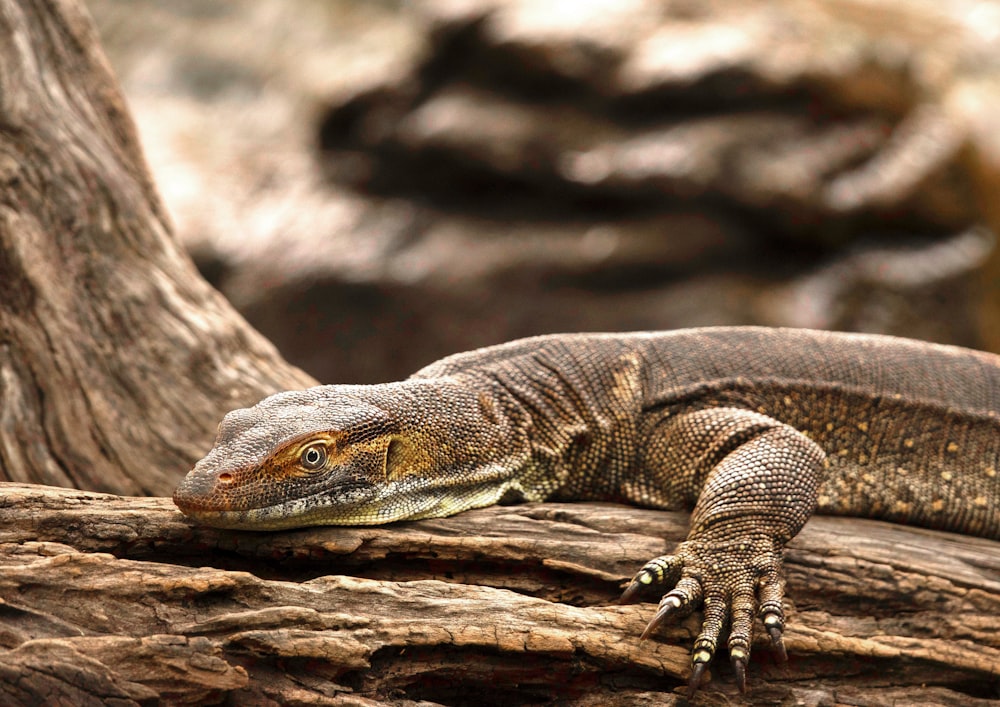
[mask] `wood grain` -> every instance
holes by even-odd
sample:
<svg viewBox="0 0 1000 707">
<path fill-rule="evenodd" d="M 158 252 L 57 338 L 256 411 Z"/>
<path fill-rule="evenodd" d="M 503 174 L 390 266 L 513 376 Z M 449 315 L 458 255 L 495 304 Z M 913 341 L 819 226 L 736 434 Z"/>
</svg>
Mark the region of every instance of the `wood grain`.
<svg viewBox="0 0 1000 707">
<path fill-rule="evenodd" d="M 601 504 L 548 504 L 488 508 L 445 519 L 360 528 L 321 528 L 273 533 L 222 531 L 192 526 L 166 499 L 122 497 L 36 486 L 5 484 L 0 512 L 0 630 L 7 687 L 33 699 L 146 700 L 151 693 L 168 702 L 339 704 L 532 704 L 671 704 L 688 675 L 689 648 L 699 626 L 697 614 L 643 644 L 637 639 L 655 607 L 615 605 L 620 588 L 635 568 L 685 534 L 686 515 Z M 894 698 L 913 704 L 984 704 L 1000 695 L 1000 543 L 855 519 L 814 518 L 789 548 L 786 561 L 789 587 L 788 663 L 778 663 L 763 640 L 755 644 L 748 704 L 788 701 L 817 704 L 879 704 Z M 730 704 L 739 698 L 723 659 L 697 704 Z M 42 669 L 56 660 L 61 672 Z"/>
</svg>

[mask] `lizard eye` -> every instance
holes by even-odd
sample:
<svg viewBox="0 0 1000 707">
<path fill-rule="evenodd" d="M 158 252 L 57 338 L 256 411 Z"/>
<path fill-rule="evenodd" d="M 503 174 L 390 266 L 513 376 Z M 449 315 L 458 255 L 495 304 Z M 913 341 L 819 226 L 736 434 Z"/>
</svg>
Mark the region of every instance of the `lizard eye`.
<svg viewBox="0 0 1000 707">
<path fill-rule="evenodd" d="M 304 468 L 311 471 L 317 470 L 321 468 L 325 465 L 327 458 L 327 453 L 324 445 L 320 444 L 314 444 L 303 450 L 300 456 L 300 465 Z"/>
</svg>

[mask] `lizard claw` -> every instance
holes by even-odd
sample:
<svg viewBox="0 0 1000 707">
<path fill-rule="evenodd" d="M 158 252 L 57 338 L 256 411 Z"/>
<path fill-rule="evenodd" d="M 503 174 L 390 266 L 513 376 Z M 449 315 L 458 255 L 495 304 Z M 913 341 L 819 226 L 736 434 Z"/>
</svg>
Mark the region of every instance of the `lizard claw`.
<svg viewBox="0 0 1000 707">
<path fill-rule="evenodd" d="M 748 655 L 743 649 L 730 649 L 730 657 L 736 680 L 737 685 L 741 694 L 746 694 L 746 675 L 748 660 Z"/>
<path fill-rule="evenodd" d="M 674 594 L 667 594 L 661 601 L 658 610 L 643 632 L 640 636 L 640 641 L 648 639 L 658 628 L 672 618 L 677 616 L 683 604 L 682 600 Z"/>
<path fill-rule="evenodd" d="M 685 616 L 701 601 L 702 592 L 700 584 L 694 579 L 686 578 L 678 582 L 676 587 L 662 597 L 657 612 L 640 637 L 640 641 L 648 638 L 661 626 L 670 620 Z"/>
<path fill-rule="evenodd" d="M 700 651 L 695 654 L 687 692 L 687 699 L 692 699 L 700 687 L 703 676 L 712 656 L 708 651 Z M 703 659 L 699 660 L 703 655 Z"/>
<path fill-rule="evenodd" d="M 628 585 L 618 600 L 619 605 L 624 605 L 638 603 L 640 600 L 640 596 L 647 585 L 642 583 L 637 577 Z"/>
<path fill-rule="evenodd" d="M 787 662 L 788 659 L 786 650 L 783 641 L 783 629 L 780 624 L 780 620 L 774 618 L 774 615 L 769 615 L 764 618 L 764 625 L 770 637 L 772 648 L 776 651 L 781 662 Z"/>
<path fill-rule="evenodd" d="M 782 588 L 779 583 L 775 585 L 766 581 L 762 586 L 761 593 L 762 597 L 759 612 L 763 624 L 770 638 L 772 648 L 777 652 L 779 660 L 783 662 L 787 661 L 787 653 L 783 642 L 784 616 L 781 599 Z M 777 593 L 777 596 L 764 596 L 772 592 Z"/>
</svg>

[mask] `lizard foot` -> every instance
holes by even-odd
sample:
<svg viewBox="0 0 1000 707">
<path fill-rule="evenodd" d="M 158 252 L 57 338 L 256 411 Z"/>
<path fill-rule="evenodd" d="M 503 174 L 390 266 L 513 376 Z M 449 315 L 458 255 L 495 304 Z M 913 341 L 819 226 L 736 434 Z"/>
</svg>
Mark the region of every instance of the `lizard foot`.
<svg viewBox="0 0 1000 707">
<path fill-rule="evenodd" d="M 784 622 L 782 603 L 784 584 L 781 574 L 780 546 L 765 536 L 751 539 L 720 541 L 697 539 L 681 542 L 674 554 L 655 558 L 640 569 L 622 595 L 621 603 L 633 603 L 649 588 L 670 589 L 662 596 L 656 613 L 641 636 L 641 640 L 649 638 L 666 622 L 682 618 L 702 605 L 704 615 L 701 632 L 695 641 L 692 656 L 692 671 L 688 695 L 693 695 L 699 687 L 706 669 L 714 657 L 720 640 L 728 632 L 727 645 L 738 686 L 744 693 L 755 614 L 759 615 L 780 658 L 786 658 L 782 637 Z"/>
</svg>

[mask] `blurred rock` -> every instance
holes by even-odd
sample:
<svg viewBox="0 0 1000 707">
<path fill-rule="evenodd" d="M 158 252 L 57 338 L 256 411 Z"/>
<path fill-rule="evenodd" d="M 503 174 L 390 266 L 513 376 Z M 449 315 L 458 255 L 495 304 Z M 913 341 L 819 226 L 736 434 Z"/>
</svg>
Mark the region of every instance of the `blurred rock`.
<svg viewBox="0 0 1000 707">
<path fill-rule="evenodd" d="M 1000 259 L 985 229 L 1000 230 L 1000 143 L 992 128 L 1000 94 L 1000 6 L 986 2 L 775 2 L 432 0 L 409 3 L 252 0 L 185 2 L 91 0 L 90 4 L 134 110 L 153 169 L 185 243 L 206 274 L 289 359 L 325 381 L 366 382 L 399 378 L 441 355 L 510 338 L 559 330 L 614 330 L 747 323 L 820 326 L 900 333 L 967 345 L 1000 348 Z"/>
<path fill-rule="evenodd" d="M 760 318 L 766 323 L 809 328 L 877 332 L 923 339 L 954 341 L 974 341 L 979 338 L 970 316 L 955 316 L 964 311 L 976 296 L 976 284 L 968 275 L 983 269 L 996 244 L 992 233 L 981 229 L 974 229 L 944 240 L 880 247 L 860 248 L 767 293 L 758 300 Z"/>
</svg>

